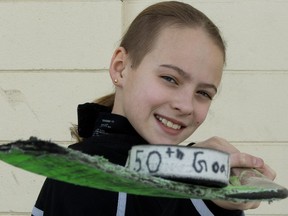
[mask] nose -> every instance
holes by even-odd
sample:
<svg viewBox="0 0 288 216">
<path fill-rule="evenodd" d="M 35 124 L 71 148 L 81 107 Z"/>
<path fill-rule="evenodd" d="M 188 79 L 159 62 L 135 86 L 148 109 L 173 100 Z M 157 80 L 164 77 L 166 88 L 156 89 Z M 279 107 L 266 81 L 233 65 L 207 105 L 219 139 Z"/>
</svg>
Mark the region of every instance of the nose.
<svg viewBox="0 0 288 216">
<path fill-rule="evenodd" d="M 194 100 L 192 95 L 190 94 L 181 93 L 181 94 L 176 95 L 174 99 L 171 104 L 171 105 L 173 109 L 178 111 L 181 115 L 191 115 L 193 113 L 194 109 Z"/>
</svg>

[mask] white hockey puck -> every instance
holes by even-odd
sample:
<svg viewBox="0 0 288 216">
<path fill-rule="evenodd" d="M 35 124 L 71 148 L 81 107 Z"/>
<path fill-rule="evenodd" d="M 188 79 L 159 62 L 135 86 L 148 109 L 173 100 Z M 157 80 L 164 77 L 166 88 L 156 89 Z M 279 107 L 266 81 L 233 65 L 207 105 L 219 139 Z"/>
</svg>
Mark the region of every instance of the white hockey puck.
<svg viewBox="0 0 288 216">
<path fill-rule="evenodd" d="M 129 169 L 140 173 L 147 174 L 177 181 L 201 185 L 222 187 L 228 185 L 230 172 L 229 154 L 219 151 L 210 149 L 202 148 L 168 145 L 139 145 L 137 146 L 133 146 L 130 152 L 127 167 Z"/>
</svg>

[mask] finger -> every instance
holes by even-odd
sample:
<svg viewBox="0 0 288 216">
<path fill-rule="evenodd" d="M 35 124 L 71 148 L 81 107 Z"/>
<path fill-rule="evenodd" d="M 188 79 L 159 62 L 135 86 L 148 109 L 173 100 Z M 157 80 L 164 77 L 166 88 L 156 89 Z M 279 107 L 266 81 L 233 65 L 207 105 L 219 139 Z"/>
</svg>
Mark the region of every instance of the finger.
<svg viewBox="0 0 288 216">
<path fill-rule="evenodd" d="M 229 153 L 234 153 L 239 152 L 239 150 L 228 142 L 228 141 L 222 138 L 218 137 L 213 137 L 201 142 L 199 142 L 193 145 L 195 147 L 201 147 L 213 149 L 226 152 Z"/>
<path fill-rule="evenodd" d="M 265 167 L 259 168 L 256 169 L 268 178 L 272 180 L 274 180 L 276 177 L 276 171 L 271 168 L 271 167 L 266 164 L 264 164 L 264 166 Z"/>
<path fill-rule="evenodd" d="M 233 167 L 236 168 L 236 167 L 241 168 L 254 168 L 256 169 L 269 179 L 274 180 L 276 177 L 276 173 L 271 167 L 264 163 L 264 161 L 260 158 L 244 153 L 232 153 L 234 154 L 230 154 L 230 167 L 233 168 Z"/>
<path fill-rule="evenodd" d="M 231 168 L 235 167 L 250 168 L 264 168 L 264 162 L 261 158 L 250 155 L 245 153 L 237 152 L 238 153 L 234 153 L 230 154 L 230 166 Z"/>
</svg>

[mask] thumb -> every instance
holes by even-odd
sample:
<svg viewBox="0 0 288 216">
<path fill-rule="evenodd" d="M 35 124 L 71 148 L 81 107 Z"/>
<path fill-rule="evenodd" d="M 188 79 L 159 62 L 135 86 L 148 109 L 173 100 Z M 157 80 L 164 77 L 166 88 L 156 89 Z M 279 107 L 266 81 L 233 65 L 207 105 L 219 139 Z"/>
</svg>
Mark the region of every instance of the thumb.
<svg viewBox="0 0 288 216">
<path fill-rule="evenodd" d="M 236 152 L 231 154 L 230 155 L 230 166 L 231 168 L 235 167 L 250 168 L 261 168 L 264 166 L 264 162 L 263 159 L 251 155 L 246 153 Z"/>
</svg>

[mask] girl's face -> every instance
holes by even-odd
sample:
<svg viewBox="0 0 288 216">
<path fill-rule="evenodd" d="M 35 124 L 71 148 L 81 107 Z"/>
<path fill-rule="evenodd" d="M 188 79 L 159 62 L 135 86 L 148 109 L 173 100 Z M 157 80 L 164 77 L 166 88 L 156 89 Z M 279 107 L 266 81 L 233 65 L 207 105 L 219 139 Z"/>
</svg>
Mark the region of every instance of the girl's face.
<svg viewBox="0 0 288 216">
<path fill-rule="evenodd" d="M 223 67 L 223 54 L 221 51 L 201 28 L 176 28 L 169 27 L 162 30 L 156 42 L 152 51 L 146 55 L 139 66 L 135 70 L 131 65 L 129 58 L 124 61 L 118 85 L 116 83 L 116 95 L 115 104 L 112 112 L 118 114 L 125 116 L 140 135 L 151 144 L 178 144 L 186 139 L 202 124 L 205 119 L 212 100 L 216 93 L 221 79 Z"/>
</svg>

